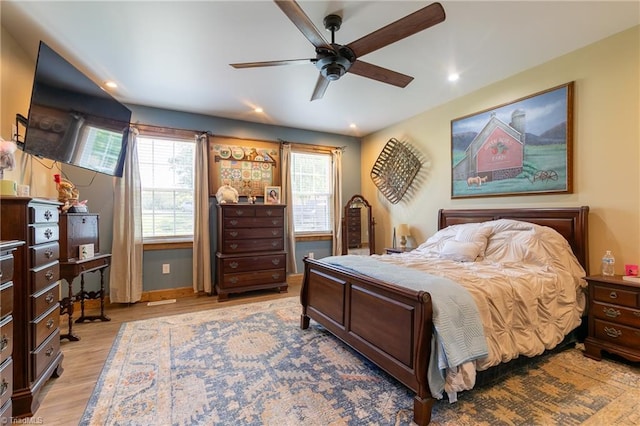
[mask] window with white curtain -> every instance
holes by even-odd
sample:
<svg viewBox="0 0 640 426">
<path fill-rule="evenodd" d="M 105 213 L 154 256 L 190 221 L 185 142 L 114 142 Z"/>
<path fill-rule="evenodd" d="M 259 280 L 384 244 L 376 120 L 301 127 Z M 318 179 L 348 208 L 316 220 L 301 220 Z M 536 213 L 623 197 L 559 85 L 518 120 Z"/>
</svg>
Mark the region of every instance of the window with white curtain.
<svg viewBox="0 0 640 426">
<path fill-rule="evenodd" d="M 189 239 L 193 238 L 195 160 L 195 140 L 191 140 L 151 137 L 141 134 L 137 139 L 139 168 L 141 177 L 142 201 L 143 238 L 147 241 L 152 240 L 162 240 Z"/>
<path fill-rule="evenodd" d="M 315 153 L 295 151 L 291 153 L 291 184 L 293 203 L 294 232 L 298 234 L 332 234 L 333 212 L 332 158 L 330 153 Z"/>
</svg>

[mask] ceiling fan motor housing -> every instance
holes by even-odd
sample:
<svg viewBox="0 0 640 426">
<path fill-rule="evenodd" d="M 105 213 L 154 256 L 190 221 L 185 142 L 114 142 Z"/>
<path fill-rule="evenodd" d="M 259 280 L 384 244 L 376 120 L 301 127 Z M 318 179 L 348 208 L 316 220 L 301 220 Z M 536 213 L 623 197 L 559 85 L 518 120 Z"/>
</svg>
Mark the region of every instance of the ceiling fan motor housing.
<svg viewBox="0 0 640 426">
<path fill-rule="evenodd" d="M 320 72 L 322 76 L 331 81 L 337 80 L 344 75 L 355 61 L 356 57 L 352 50 L 345 46 L 335 44 L 331 44 L 334 50 L 322 49 L 318 49 L 315 65 Z"/>
</svg>

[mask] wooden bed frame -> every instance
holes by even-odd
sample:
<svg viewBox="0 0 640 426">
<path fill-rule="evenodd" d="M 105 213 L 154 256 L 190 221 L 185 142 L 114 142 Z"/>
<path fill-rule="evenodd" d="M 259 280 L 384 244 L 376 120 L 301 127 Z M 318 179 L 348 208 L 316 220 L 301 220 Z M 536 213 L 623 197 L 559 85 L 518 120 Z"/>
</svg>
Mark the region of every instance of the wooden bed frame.
<svg viewBox="0 0 640 426">
<path fill-rule="evenodd" d="M 333 334 L 415 392 L 413 420 L 419 425 L 425 425 L 430 422 L 432 406 L 435 401 L 430 394 L 427 377 L 432 335 L 432 306 L 429 292 L 409 290 L 312 259 L 304 258 L 304 275 L 301 293 L 301 329 L 307 329 L 312 318 Z M 512 219 L 529 222 L 554 228 L 568 240 L 579 262 L 587 270 L 588 252 L 587 229 L 588 207 L 571 208 L 476 209 L 466 210 L 440 210 L 438 214 L 438 229 L 459 223 L 481 222 L 498 219 Z"/>
</svg>

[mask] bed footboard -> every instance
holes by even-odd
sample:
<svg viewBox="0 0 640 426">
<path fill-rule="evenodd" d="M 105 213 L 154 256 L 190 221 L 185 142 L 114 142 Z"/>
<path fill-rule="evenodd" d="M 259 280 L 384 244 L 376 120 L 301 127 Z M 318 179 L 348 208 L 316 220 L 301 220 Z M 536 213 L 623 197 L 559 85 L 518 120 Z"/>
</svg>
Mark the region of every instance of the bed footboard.
<svg viewBox="0 0 640 426">
<path fill-rule="evenodd" d="M 306 258 L 301 297 L 302 310 L 301 319 L 301 329 L 307 329 L 311 318 L 416 393 L 414 400 L 414 420 L 419 426 L 430 423 L 432 405 L 435 401 L 430 394 L 427 378 L 428 364 L 430 357 L 432 330 L 432 305 L 429 293 L 402 288 L 315 260 Z"/>
</svg>

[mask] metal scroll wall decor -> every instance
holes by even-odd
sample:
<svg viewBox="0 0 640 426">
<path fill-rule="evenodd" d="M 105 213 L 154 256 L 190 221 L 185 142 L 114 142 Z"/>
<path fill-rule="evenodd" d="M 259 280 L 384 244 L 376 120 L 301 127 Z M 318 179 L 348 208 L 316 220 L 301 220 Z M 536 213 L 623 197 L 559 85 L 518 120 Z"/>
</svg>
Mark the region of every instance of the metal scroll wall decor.
<svg viewBox="0 0 640 426">
<path fill-rule="evenodd" d="M 398 203 L 408 190 L 421 167 L 421 163 L 419 153 L 408 143 L 391 138 L 384 147 L 374 164 L 370 175 L 374 183 L 383 195 L 393 204 Z"/>
</svg>

